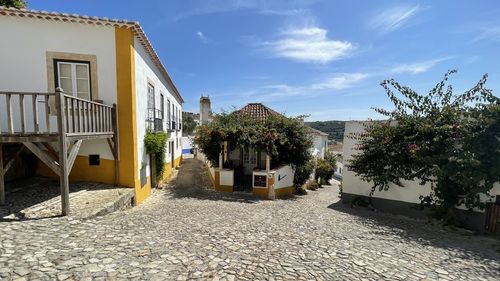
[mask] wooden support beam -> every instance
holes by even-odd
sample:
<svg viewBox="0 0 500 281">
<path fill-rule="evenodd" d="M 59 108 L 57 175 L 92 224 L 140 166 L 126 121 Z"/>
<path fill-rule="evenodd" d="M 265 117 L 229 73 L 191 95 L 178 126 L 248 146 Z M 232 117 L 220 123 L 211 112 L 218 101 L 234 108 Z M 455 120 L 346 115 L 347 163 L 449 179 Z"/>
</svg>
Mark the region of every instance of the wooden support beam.
<svg viewBox="0 0 500 281">
<path fill-rule="evenodd" d="M 15 161 L 15 160 L 23 150 L 24 148 L 24 146 L 21 146 L 15 154 L 13 158 L 12 158 L 8 161 L 3 169 L 3 176 L 4 174 L 4 177 L 7 172 L 11 167 Z M 0 170 L 1 173 L 2 171 L 2 170 Z"/>
<path fill-rule="evenodd" d="M 58 154 L 51 144 L 47 142 L 42 142 L 44 143 L 41 143 L 47 150 L 48 151 L 50 156 L 54 159 L 57 160 L 58 158 Z"/>
<path fill-rule="evenodd" d="M 50 157 L 48 153 L 40 148 L 36 143 L 27 142 L 23 142 L 24 145 L 34 154 L 45 164 L 55 173 L 60 176 L 60 164 L 59 166 L 52 157 Z"/>
<path fill-rule="evenodd" d="M 56 100 L 57 118 L 59 137 L 59 153 L 60 175 L 61 204 L 62 212 L 62 216 L 68 215 L 70 211 L 69 200 L 69 173 L 67 163 L 67 152 L 68 148 L 66 136 L 66 119 L 64 98 L 64 94 L 59 86 L 56 90 Z"/>
<path fill-rule="evenodd" d="M 0 205 L 4 205 L 5 203 L 5 190 L 4 173 L 2 172 L 0 172 Z M 4 144 L 0 143 L 0 170 L 3 171 L 3 151 L 2 147 L 3 145 Z"/>
<path fill-rule="evenodd" d="M 70 151 L 68 155 L 68 163 L 67 165 L 68 169 L 68 173 L 70 173 L 72 169 L 73 165 L 75 161 L 79 150 L 83 141 L 81 140 L 79 140 L 75 142 L 71 148 Z"/>
</svg>

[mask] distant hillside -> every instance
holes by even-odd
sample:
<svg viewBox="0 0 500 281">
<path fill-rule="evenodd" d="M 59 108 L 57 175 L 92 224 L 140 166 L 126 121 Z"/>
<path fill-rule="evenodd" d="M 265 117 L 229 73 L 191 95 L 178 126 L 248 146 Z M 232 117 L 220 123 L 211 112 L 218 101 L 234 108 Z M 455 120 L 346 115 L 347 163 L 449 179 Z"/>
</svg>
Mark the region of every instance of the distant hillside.
<svg viewBox="0 0 500 281">
<path fill-rule="evenodd" d="M 342 141 L 343 139 L 344 132 L 345 126 L 345 121 L 315 121 L 313 122 L 305 122 L 306 124 L 307 125 L 315 129 L 319 130 L 328 134 L 330 140 Z"/>
</svg>

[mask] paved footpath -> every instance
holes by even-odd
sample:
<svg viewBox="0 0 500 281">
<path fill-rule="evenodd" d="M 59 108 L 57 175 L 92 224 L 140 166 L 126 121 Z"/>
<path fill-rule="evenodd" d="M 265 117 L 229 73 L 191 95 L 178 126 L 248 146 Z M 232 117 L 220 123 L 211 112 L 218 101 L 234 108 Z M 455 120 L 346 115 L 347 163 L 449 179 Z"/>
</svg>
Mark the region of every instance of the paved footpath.
<svg viewBox="0 0 500 281">
<path fill-rule="evenodd" d="M 159 191 L 139 207 L 84 221 L 67 218 L 56 218 L 10 222 L 0 222 L 0 280 L 181 280 L 192 279 L 215 280 L 431 280 L 498 280 L 500 276 L 500 257 L 498 241 L 443 230 L 419 221 L 363 210 L 354 210 L 338 203 L 338 188 L 328 187 L 290 200 L 260 201 L 239 195 L 224 195 L 207 190 L 204 171 L 197 160 L 187 160 L 176 179 L 169 187 Z"/>
</svg>

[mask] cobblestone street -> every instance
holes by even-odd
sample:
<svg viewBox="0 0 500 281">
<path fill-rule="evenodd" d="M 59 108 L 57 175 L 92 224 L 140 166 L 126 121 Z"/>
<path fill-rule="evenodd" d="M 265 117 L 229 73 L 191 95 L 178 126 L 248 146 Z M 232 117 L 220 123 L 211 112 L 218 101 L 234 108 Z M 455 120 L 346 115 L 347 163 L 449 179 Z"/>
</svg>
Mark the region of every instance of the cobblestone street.
<svg viewBox="0 0 500 281">
<path fill-rule="evenodd" d="M 158 190 L 144 203 L 137 207 L 88 220 L 65 218 L 0 222 L 0 280 L 117 280 L 124 279 L 147 280 L 183 280 L 195 278 L 214 280 L 378 280 L 382 279 L 395 280 L 497 280 L 500 276 L 500 257 L 498 241 L 446 230 L 420 221 L 364 210 L 353 209 L 338 202 L 338 187 L 330 186 L 294 199 L 270 201 L 253 199 L 244 195 L 220 194 L 205 188 L 205 173 L 198 161 L 190 159 L 183 164 L 176 180 L 163 190 Z"/>
</svg>

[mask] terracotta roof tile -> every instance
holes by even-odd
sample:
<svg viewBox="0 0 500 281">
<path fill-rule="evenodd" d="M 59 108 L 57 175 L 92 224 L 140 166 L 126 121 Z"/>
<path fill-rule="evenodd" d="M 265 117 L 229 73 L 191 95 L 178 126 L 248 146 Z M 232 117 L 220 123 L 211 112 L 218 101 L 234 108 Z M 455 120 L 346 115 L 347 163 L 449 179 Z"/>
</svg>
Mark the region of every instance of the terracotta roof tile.
<svg viewBox="0 0 500 281">
<path fill-rule="evenodd" d="M 127 28 L 132 30 L 141 44 L 145 49 L 148 54 L 160 70 L 160 71 L 172 88 L 174 93 L 183 104 L 184 101 L 175 85 L 148 38 L 139 23 L 127 20 L 110 19 L 105 17 L 101 18 L 97 17 L 91 17 L 84 15 L 62 13 L 12 8 L 7 8 L 0 5 L 0 16 L 24 17 L 43 20 L 54 21 L 59 21 L 67 23 L 86 24 L 100 26 L 108 26 L 122 28 Z"/>
<path fill-rule="evenodd" d="M 275 115 L 273 116 L 281 115 L 281 114 L 264 105 L 261 103 L 250 103 L 245 106 L 236 112 L 239 114 L 246 115 L 254 119 L 263 121 L 268 119 L 269 117 Z"/>
</svg>

